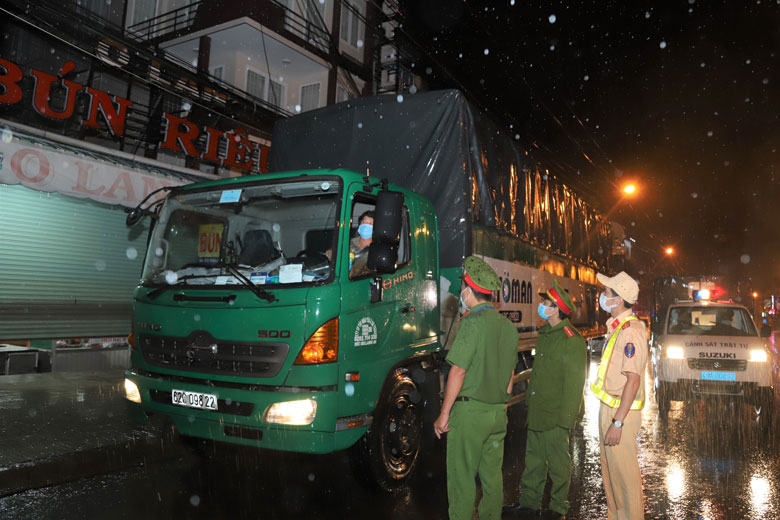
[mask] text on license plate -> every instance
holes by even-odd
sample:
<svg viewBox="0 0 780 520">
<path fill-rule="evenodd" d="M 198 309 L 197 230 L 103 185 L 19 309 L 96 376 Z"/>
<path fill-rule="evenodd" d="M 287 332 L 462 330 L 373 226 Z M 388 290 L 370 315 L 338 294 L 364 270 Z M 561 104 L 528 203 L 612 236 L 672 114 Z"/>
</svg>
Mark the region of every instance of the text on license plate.
<svg viewBox="0 0 780 520">
<path fill-rule="evenodd" d="M 727 381 L 736 381 L 736 372 L 728 372 L 706 371 L 702 371 L 701 376 L 702 380 Z"/>
<path fill-rule="evenodd" d="M 217 398 L 215 395 L 173 389 L 171 395 L 172 403 L 176 405 L 217 411 Z"/>
</svg>

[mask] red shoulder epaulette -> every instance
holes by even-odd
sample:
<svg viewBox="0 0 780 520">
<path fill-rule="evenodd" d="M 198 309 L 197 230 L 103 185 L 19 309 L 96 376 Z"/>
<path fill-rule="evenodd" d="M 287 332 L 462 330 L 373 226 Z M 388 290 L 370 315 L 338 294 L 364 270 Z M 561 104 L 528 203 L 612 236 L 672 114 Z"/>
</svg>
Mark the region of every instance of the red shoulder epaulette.
<svg viewBox="0 0 780 520">
<path fill-rule="evenodd" d="M 575 333 L 569 326 L 565 326 L 563 329 L 567 336 L 567 337 L 571 337 L 575 335 Z"/>
</svg>

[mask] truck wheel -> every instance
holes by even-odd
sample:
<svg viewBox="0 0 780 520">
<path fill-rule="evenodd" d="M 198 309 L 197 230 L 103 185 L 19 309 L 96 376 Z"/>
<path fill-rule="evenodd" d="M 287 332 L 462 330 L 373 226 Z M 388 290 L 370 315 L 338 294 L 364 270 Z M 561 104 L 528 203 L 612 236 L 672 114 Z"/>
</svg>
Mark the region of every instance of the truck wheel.
<svg viewBox="0 0 780 520">
<path fill-rule="evenodd" d="M 662 420 L 667 418 L 670 407 L 671 402 L 669 396 L 668 390 L 663 382 L 661 381 L 656 383 L 655 394 L 659 415 Z"/>
<path fill-rule="evenodd" d="M 373 423 L 370 429 L 350 451 L 350 460 L 353 471 L 358 480 L 371 488 L 391 492 L 407 481 L 414 470 L 422 439 L 423 425 L 423 404 L 422 397 L 412 379 L 403 371 L 398 370 L 393 376 L 389 387 L 380 398 L 374 413 Z"/>
</svg>

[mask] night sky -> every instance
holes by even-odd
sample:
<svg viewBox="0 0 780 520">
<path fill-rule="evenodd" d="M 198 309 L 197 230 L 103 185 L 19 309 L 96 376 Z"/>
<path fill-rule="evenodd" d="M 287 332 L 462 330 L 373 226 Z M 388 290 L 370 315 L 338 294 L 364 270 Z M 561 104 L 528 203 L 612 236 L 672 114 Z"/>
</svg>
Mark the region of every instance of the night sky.
<svg viewBox="0 0 780 520">
<path fill-rule="evenodd" d="M 427 88 L 460 88 L 480 108 L 493 114 L 539 162 L 606 213 L 625 226 L 642 250 L 639 255 L 654 257 L 645 264 L 655 274 L 669 272 L 733 274 L 740 277 L 752 276 L 758 290 L 780 289 L 780 124 L 780 76 L 777 72 L 780 49 L 780 0 L 713 2 L 690 0 L 670 2 L 602 1 L 592 2 L 563 2 L 412 0 L 405 3 L 401 37 L 417 44 L 414 70 L 424 78 Z M 626 180 L 636 181 L 641 191 L 634 200 L 621 199 L 619 188 Z M 656 260 L 666 244 L 676 248 L 675 258 Z"/>
</svg>

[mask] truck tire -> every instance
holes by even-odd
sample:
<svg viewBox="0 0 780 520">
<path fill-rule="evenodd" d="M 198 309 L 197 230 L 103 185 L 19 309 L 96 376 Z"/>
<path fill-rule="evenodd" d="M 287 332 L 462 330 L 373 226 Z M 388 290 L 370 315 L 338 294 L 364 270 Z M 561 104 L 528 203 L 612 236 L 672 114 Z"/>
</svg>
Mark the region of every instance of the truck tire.
<svg viewBox="0 0 780 520">
<path fill-rule="evenodd" d="M 423 400 L 417 386 L 405 370 L 396 370 L 381 396 L 375 410 L 371 429 L 350 449 L 350 462 L 354 473 L 358 481 L 372 489 L 392 492 L 408 480 L 415 468 L 421 444 L 423 431 Z"/>
</svg>

